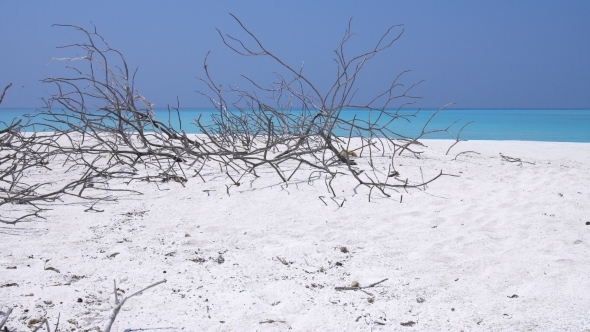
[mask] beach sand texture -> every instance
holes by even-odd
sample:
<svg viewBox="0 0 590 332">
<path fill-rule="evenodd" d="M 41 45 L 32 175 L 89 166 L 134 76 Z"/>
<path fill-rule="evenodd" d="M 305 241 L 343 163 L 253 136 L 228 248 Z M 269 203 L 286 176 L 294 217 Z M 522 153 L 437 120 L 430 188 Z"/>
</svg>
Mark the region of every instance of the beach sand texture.
<svg viewBox="0 0 590 332">
<path fill-rule="evenodd" d="M 213 171 L 205 176 L 206 183 L 194 177 L 184 187 L 172 181 L 155 186 L 143 182 L 132 185 L 145 195 L 122 197 L 118 203 L 100 205 L 101 213 L 84 212 L 84 206 L 62 204 L 45 213 L 46 220 L 0 226 L 0 310 L 14 309 L 6 326 L 19 331 L 28 331 L 27 323 L 46 314 L 53 326 L 60 314 L 60 331 L 86 331 L 103 326 L 114 304 L 113 278 L 123 296 L 165 278 L 167 282 L 129 300 L 118 315 L 112 331 L 156 330 L 161 331 L 380 331 L 582 331 L 590 329 L 590 189 L 590 143 L 476 141 L 462 142 L 445 155 L 451 141 L 425 140 L 428 147 L 420 161 L 405 155 L 394 161 L 405 166 L 404 171 L 419 174 L 418 161 L 426 178 L 441 171 L 458 176 L 443 176 L 423 190 L 400 191 L 388 199 L 373 191 L 370 203 L 367 188 L 357 187 L 352 176 L 343 176 L 333 185 L 338 195 L 333 201 L 322 178 L 310 182 L 302 176 L 286 185 L 270 173 L 254 181 L 250 178 L 226 193 L 227 178 Z M 334 290 L 357 281 L 362 287 L 388 278 L 376 286 L 360 290 Z M 386 173 L 388 158 L 376 158 L 379 169 Z M 504 161 L 500 154 L 525 160 L 525 164 Z M 363 157 L 357 159 L 362 168 Z"/>
</svg>

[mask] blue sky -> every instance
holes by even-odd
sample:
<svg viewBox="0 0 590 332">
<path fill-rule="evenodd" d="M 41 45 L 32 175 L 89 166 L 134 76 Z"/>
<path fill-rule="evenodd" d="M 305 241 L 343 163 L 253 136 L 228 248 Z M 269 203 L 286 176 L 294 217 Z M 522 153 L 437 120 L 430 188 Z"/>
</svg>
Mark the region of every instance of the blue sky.
<svg viewBox="0 0 590 332">
<path fill-rule="evenodd" d="M 245 36 L 227 13 L 234 13 L 271 50 L 295 67 L 305 63 L 304 71 L 321 90 L 327 88 L 335 76 L 334 49 L 342 37 L 349 19 L 353 17 L 352 30 L 357 33 L 347 52 L 350 56 L 365 50 L 391 25 L 403 23 L 404 35 L 391 49 L 375 58 L 365 71 L 357 98 L 361 101 L 381 90 L 402 70 L 412 69 L 404 79 L 405 85 L 425 80 L 414 92 L 422 97 L 415 107 L 437 108 L 454 101 L 458 108 L 590 108 L 590 1 L 526 1 L 453 1 L 394 1 L 180 1 L 58 1 L 3 1 L 0 5 L 0 86 L 14 82 L 1 107 L 41 107 L 40 98 L 48 96 L 55 88 L 39 83 L 42 78 L 65 75 L 63 62 L 49 62 L 52 56 L 76 55 L 55 47 L 81 41 L 83 36 L 68 29 L 51 27 L 54 23 L 79 25 L 90 29 L 92 22 L 113 47 L 121 51 L 132 68 L 139 67 L 135 85 L 144 96 L 158 107 L 175 104 L 177 96 L 182 107 L 206 107 L 210 104 L 195 92 L 204 88 L 196 78 L 203 76 L 202 65 L 206 53 L 210 51 L 210 68 L 213 75 L 226 86 L 230 84 L 244 84 L 239 74 L 246 73 L 270 84 L 276 66 L 262 59 L 241 58 L 228 50 L 221 42 L 215 28 L 233 35 Z"/>
</svg>

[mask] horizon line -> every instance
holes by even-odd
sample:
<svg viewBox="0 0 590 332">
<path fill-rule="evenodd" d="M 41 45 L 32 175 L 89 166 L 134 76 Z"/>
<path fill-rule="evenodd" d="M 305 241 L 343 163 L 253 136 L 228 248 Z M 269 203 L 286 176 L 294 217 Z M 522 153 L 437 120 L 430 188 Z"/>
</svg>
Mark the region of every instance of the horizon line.
<svg viewBox="0 0 590 332">
<path fill-rule="evenodd" d="M 447 108 L 441 109 L 438 107 L 424 107 L 420 108 L 409 108 L 395 109 L 397 108 L 384 109 L 387 111 L 421 111 L 419 110 L 428 111 L 435 111 L 440 109 L 441 111 L 470 111 L 493 110 L 497 110 L 501 111 L 508 110 L 553 110 L 560 111 L 581 110 L 589 111 L 590 107 L 582 108 L 534 108 L 530 107 L 522 108 L 512 108 L 508 107 L 500 108 L 483 107 L 465 108 L 464 107 L 458 108 Z M 0 106 L 0 111 L 5 110 L 41 110 L 44 108 L 38 107 L 6 107 Z M 177 110 L 193 110 L 197 111 L 202 110 L 208 110 L 212 111 L 217 110 L 214 108 L 201 106 L 189 107 L 181 107 Z M 154 107 L 153 110 L 167 110 L 169 107 Z M 369 110 L 353 109 L 349 109 L 343 108 L 343 110 L 370 111 Z M 379 109 L 373 109 L 373 111 L 379 111 Z M 176 109 L 170 108 L 171 112 Z M 229 109 L 233 111 L 238 109 Z M 299 110 L 295 108 L 291 110 Z"/>
</svg>

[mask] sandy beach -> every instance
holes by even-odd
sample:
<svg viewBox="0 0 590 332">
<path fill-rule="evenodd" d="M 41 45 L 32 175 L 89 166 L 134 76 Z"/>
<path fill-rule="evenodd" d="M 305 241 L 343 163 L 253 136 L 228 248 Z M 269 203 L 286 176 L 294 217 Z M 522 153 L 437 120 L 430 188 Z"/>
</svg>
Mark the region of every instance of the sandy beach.
<svg viewBox="0 0 590 332">
<path fill-rule="evenodd" d="M 323 179 L 296 178 L 285 184 L 269 170 L 265 177 L 248 179 L 226 191 L 227 178 L 213 169 L 201 179 L 191 177 L 184 187 L 172 181 L 158 185 L 138 182 L 132 185 L 144 195 L 123 195 L 118 202 L 97 206 L 105 212 L 84 212 L 85 207 L 78 204 L 56 204 L 38 220 L 14 225 L 0 224 L 0 312 L 14 308 L 6 324 L 10 331 L 30 331 L 46 316 L 53 327 L 59 318 L 60 331 L 99 331 L 115 305 L 113 279 L 122 297 L 163 279 L 168 281 L 126 301 L 112 328 L 116 331 L 391 331 L 590 331 L 590 143 L 560 143 L 513 141 L 464 141 L 445 154 L 452 141 L 424 140 L 427 147 L 420 161 L 408 155 L 396 159 L 406 172 L 431 177 L 442 171 L 447 174 L 422 189 L 394 192 L 389 198 L 373 193 L 369 202 L 367 189 L 356 185 L 352 176 L 343 176 L 333 184 L 338 196 L 332 199 Z M 375 158 L 379 169 L 386 173 L 388 158 Z M 508 161 L 501 155 L 521 159 L 522 163 Z M 350 287 L 356 281 L 361 289 L 336 288 Z M 362 157 L 356 159 L 362 168 Z"/>
</svg>

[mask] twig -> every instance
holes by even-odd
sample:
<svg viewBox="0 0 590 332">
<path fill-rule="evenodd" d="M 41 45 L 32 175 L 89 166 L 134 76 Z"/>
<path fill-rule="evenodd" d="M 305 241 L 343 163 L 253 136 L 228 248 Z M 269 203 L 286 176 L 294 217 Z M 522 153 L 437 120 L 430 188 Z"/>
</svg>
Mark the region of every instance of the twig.
<svg viewBox="0 0 590 332">
<path fill-rule="evenodd" d="M 463 151 L 459 153 L 458 153 L 453 160 L 457 160 L 457 157 L 460 155 L 468 153 L 474 153 L 479 155 L 480 153 L 473 151 Z"/>
<path fill-rule="evenodd" d="M 47 267 L 47 262 L 51 259 L 47 259 L 44 264 L 44 270 L 50 270 L 55 272 L 60 273 L 60 270 L 57 269 L 53 267 Z"/>
<path fill-rule="evenodd" d="M 113 282 L 114 280 L 114 292 L 115 300 L 115 304 L 118 304 L 119 303 L 117 291 L 116 281 L 114 278 Z"/>
<path fill-rule="evenodd" d="M 9 308 L 5 314 L 4 318 L 0 322 L 0 328 L 2 328 L 8 319 L 10 315 L 13 310 L 13 308 Z"/>
<path fill-rule="evenodd" d="M 335 287 L 335 290 L 340 291 L 347 290 L 351 290 L 355 291 L 373 287 L 384 282 L 388 280 L 388 278 L 386 278 L 382 280 L 375 283 L 371 284 L 367 286 L 359 287 L 352 287 L 348 286 L 342 287 Z"/>
<path fill-rule="evenodd" d="M 152 284 L 130 295 L 123 298 L 120 302 L 116 304 L 111 313 L 103 329 L 103 332 L 110 332 L 112 326 L 120 310 L 127 300 L 149 289 L 167 281 L 166 279 L 157 282 Z M 115 299 L 117 299 L 117 292 L 115 287 Z M 116 283 L 115 286 L 116 288 Z"/>
<path fill-rule="evenodd" d="M 423 190 L 425 191 L 427 187 L 426 182 L 425 184 L 424 177 L 422 167 L 420 167 L 420 171 L 422 179 L 423 186 Z"/>
<path fill-rule="evenodd" d="M 2 94 L 0 96 L 0 105 L 2 102 L 6 92 L 12 85 L 12 83 L 9 83 L 3 90 Z"/>
<path fill-rule="evenodd" d="M 58 332 L 58 328 L 59 326 L 61 313 L 58 313 L 58 317 L 54 330 L 54 332 Z M 48 332 L 50 332 L 49 327 L 48 325 L 47 328 Z"/>
<path fill-rule="evenodd" d="M 337 202 L 336 199 L 333 198 L 335 197 L 331 197 L 332 200 L 337 204 L 338 208 L 341 208 L 346 200 L 346 199 L 345 197 L 341 203 L 339 203 Z"/>
<path fill-rule="evenodd" d="M 520 163 L 519 164 L 518 166 L 522 167 L 524 162 L 530 164 L 535 165 L 535 163 L 524 161 L 519 158 L 515 158 L 503 155 L 501 152 L 500 155 L 504 161 L 516 163 Z"/>
<path fill-rule="evenodd" d="M 459 137 L 464 128 L 468 126 L 470 124 L 474 122 L 475 121 L 471 121 L 462 126 L 462 127 L 457 134 L 456 139 L 455 137 L 455 142 L 448 148 L 445 154 L 446 155 L 448 155 L 450 151 L 455 145 L 461 141 Z M 447 127 L 447 133 L 448 131 L 449 127 L 448 129 Z"/>
<path fill-rule="evenodd" d="M 282 320 L 274 320 L 270 319 L 265 321 L 260 321 L 259 324 L 266 324 L 266 323 L 270 324 L 275 323 L 286 323 L 286 321 Z"/>
<path fill-rule="evenodd" d="M 291 264 L 288 262 L 284 259 L 278 256 L 275 257 L 284 265 L 288 266 Z"/>
</svg>

